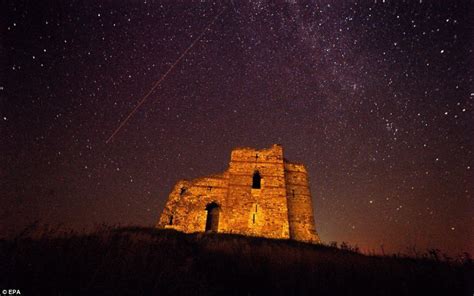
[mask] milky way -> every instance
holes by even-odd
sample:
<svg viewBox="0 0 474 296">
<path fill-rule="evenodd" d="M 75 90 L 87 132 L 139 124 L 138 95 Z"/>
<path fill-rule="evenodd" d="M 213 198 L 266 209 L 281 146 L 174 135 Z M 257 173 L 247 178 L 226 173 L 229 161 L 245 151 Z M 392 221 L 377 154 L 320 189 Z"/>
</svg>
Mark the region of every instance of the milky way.
<svg viewBox="0 0 474 296">
<path fill-rule="evenodd" d="M 317 228 L 324 243 L 345 241 L 369 251 L 403 252 L 414 249 L 438 248 L 447 252 L 474 251 L 473 214 L 473 99 L 472 4 L 468 1 L 386 1 L 369 2 L 321 1 L 274 3 L 267 1 L 185 3 L 136 1 L 49 3 L 13 1 L 2 8 L 2 30 L 0 104 L 0 196 L 0 231 L 17 230 L 36 220 L 82 229 L 98 223 L 153 226 L 174 183 L 183 177 L 188 179 L 225 171 L 231 149 L 238 146 L 265 148 L 274 143 L 282 144 L 287 159 L 306 164 L 310 176 Z M 222 9 L 222 14 L 109 143 L 107 139 L 152 87 Z"/>
</svg>

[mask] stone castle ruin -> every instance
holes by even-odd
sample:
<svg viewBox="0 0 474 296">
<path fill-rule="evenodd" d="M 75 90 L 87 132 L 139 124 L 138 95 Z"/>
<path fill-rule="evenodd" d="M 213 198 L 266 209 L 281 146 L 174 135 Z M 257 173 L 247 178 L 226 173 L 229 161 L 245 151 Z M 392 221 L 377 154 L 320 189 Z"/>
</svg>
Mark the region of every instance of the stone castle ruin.
<svg viewBox="0 0 474 296">
<path fill-rule="evenodd" d="M 312 204 L 307 171 L 303 165 L 288 162 L 283 156 L 283 148 L 279 145 L 273 145 L 270 149 L 259 150 L 248 148 L 237 148 L 232 151 L 229 167 L 224 173 L 196 179 L 190 181 L 184 180 L 177 182 L 169 196 L 168 200 L 157 224 L 158 228 L 171 228 L 188 233 L 209 231 L 271 238 L 286 239 L 315 243 L 320 242 L 315 226 Z"/>
</svg>

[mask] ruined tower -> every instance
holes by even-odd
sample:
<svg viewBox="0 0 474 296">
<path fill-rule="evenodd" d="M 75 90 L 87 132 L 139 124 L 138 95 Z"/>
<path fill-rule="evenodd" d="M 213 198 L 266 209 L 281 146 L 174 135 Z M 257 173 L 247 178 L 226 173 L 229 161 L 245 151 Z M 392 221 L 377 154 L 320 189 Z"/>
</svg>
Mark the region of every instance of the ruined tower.
<svg viewBox="0 0 474 296">
<path fill-rule="evenodd" d="M 168 200 L 157 224 L 158 228 L 171 228 L 188 233 L 210 231 L 239 234 L 272 238 L 291 239 L 300 241 L 318 243 L 319 239 L 315 227 L 311 196 L 309 187 L 307 171 L 302 164 L 291 163 L 283 158 L 283 148 L 279 145 L 273 145 L 270 149 L 259 150 L 248 148 L 237 148 L 232 151 L 229 167 L 224 173 L 196 179 L 190 181 L 184 180 L 177 182 L 169 196 Z"/>
</svg>

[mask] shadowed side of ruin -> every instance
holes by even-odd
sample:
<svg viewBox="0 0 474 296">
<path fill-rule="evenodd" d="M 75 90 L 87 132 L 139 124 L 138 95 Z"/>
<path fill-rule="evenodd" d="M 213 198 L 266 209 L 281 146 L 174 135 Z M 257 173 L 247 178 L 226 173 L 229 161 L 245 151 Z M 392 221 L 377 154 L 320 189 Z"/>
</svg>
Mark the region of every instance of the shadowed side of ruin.
<svg viewBox="0 0 474 296">
<path fill-rule="evenodd" d="M 282 146 L 274 145 L 268 149 L 258 150 L 250 148 L 237 148 L 232 151 L 229 167 L 224 173 L 196 179 L 190 181 L 182 180 L 177 183 L 170 194 L 167 202 L 157 224 L 158 228 L 171 228 L 188 233 L 209 231 L 284 239 L 292 239 L 300 241 L 318 243 L 319 239 L 315 225 L 307 171 L 303 165 L 291 163 L 284 159 Z"/>
</svg>

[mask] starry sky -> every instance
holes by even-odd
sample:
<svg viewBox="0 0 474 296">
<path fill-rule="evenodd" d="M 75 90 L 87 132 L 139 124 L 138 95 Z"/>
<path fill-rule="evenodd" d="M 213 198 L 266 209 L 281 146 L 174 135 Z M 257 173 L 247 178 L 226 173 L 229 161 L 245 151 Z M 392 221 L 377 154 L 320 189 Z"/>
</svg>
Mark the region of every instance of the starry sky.
<svg viewBox="0 0 474 296">
<path fill-rule="evenodd" d="M 222 172 L 227 168 L 232 148 L 239 146 L 266 148 L 275 143 L 283 144 L 286 159 L 305 164 L 309 172 L 317 229 L 324 242 L 345 241 L 366 251 L 403 252 L 433 248 L 455 254 L 465 250 L 474 254 L 473 149 L 473 10 L 471 1 L 292 1 L 268 1 L 167 1 L 12 1 L 2 4 L 0 62 L 0 233 L 15 231 L 36 220 L 80 229 L 93 227 L 98 224 L 153 226 L 175 181 Z M 223 12 L 109 143 L 107 139 L 144 96 L 213 19 Z"/>
</svg>

